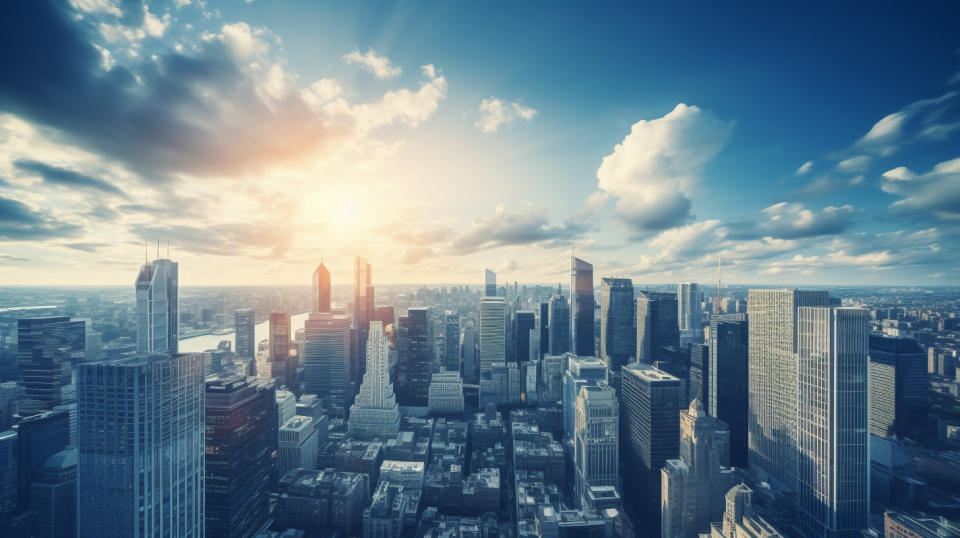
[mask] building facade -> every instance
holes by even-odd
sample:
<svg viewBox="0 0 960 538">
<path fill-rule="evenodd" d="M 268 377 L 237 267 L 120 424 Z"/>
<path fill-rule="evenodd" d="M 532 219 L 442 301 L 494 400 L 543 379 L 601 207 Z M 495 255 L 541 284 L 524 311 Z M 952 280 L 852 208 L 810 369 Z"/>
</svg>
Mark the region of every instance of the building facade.
<svg viewBox="0 0 960 538">
<path fill-rule="evenodd" d="M 361 439 L 371 439 L 375 438 L 390 439 L 397 435 L 400 425 L 400 412 L 389 373 L 389 346 L 381 322 L 375 321 L 370 323 L 370 331 L 367 342 L 367 368 L 358 394 L 351 408 L 348 423 L 348 433 Z"/>
<path fill-rule="evenodd" d="M 178 352 L 179 336 L 178 269 L 178 264 L 168 259 L 156 259 L 150 264 L 144 264 L 139 271 L 135 284 L 137 305 L 137 354 L 168 353 Z"/>
<path fill-rule="evenodd" d="M 632 361 L 636 356 L 636 310 L 632 281 L 626 278 L 611 278 L 601 278 L 600 312 L 600 357 L 608 366 L 609 370 L 616 370 Z"/>
<path fill-rule="evenodd" d="M 581 386 L 575 404 L 574 461 L 575 475 L 575 491 L 584 509 L 593 508 L 590 493 L 592 488 L 609 487 L 619 488 L 619 407 L 616 392 L 606 384 Z"/>
<path fill-rule="evenodd" d="M 675 293 L 662 292 L 640 291 L 637 298 L 636 308 L 637 330 L 636 342 L 637 350 L 637 361 L 649 364 L 663 359 L 662 348 L 667 347 L 679 347 L 679 332 L 677 322 L 677 297 Z"/>
<path fill-rule="evenodd" d="M 571 255 L 571 270 L 570 307 L 572 351 L 579 356 L 593 356 L 595 352 L 594 331 L 595 301 L 593 287 L 593 267 L 590 263 Z"/>
<path fill-rule="evenodd" d="M 353 380 L 351 376 L 350 359 L 351 342 L 350 337 L 350 322 L 348 318 L 327 313 L 312 313 L 304 324 L 304 386 L 307 393 L 315 394 L 319 398 L 328 401 L 331 414 L 344 417 L 353 391 Z"/>
</svg>

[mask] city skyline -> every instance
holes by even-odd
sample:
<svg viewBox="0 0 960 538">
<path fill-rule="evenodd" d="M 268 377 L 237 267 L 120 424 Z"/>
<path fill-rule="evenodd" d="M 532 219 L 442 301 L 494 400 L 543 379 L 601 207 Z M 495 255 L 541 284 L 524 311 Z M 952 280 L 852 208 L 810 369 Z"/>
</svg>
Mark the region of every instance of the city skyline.
<svg viewBox="0 0 960 538">
<path fill-rule="evenodd" d="M 0 284 L 114 284 L 128 282 L 127 266 L 141 260 L 144 239 L 170 241 L 173 258 L 183 262 L 183 285 L 299 284 L 321 258 L 340 282 L 348 281 L 352 257 L 367 254 L 381 284 L 473 282 L 477 266 L 489 265 L 504 281 L 565 282 L 564 252 L 571 248 L 595 265 L 595 276 L 628 277 L 640 282 L 712 281 L 718 256 L 728 281 L 768 285 L 947 285 L 958 281 L 957 225 L 960 202 L 959 39 L 953 31 L 957 6 L 933 4 L 912 11 L 896 6 L 757 6 L 730 11 L 707 5 L 699 18 L 671 6 L 618 6 L 602 14 L 574 4 L 558 4 L 545 20 L 534 6 L 347 6 L 295 3 L 282 10 L 269 3 L 35 1 L 17 7 L 0 34 L 4 48 L 23 52 L 0 62 L 0 204 Z M 541 46 L 518 46 L 532 37 Z"/>
</svg>

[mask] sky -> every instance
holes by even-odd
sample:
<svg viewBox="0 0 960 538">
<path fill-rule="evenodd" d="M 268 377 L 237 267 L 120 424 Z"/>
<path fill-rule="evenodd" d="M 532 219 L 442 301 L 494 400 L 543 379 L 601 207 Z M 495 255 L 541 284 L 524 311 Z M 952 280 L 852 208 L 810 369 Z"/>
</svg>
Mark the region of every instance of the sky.
<svg viewBox="0 0 960 538">
<path fill-rule="evenodd" d="M 569 280 L 569 250 L 595 265 L 595 276 L 626 276 L 639 283 L 714 282 L 719 258 L 726 282 L 783 285 L 959 285 L 960 271 L 960 4 L 949 2 L 737 3 L 427 2 L 23 0 L 0 6 L 0 285 L 131 285 L 144 258 L 169 255 L 180 263 L 180 285 L 305 284 L 322 257 L 336 285 L 351 282 L 354 255 L 370 259 L 375 283 L 480 283 L 486 266 L 503 281 L 550 283 Z"/>
</svg>

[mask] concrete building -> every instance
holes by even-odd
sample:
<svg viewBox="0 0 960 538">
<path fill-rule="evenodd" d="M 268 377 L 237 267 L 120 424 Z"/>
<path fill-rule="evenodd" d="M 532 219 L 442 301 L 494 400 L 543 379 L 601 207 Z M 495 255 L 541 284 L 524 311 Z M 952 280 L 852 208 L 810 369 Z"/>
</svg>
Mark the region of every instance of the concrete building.
<svg viewBox="0 0 960 538">
<path fill-rule="evenodd" d="M 450 371 L 432 374 L 428 400 L 428 407 L 431 412 L 444 413 L 455 413 L 464 411 L 464 398 L 462 378 L 458 372 Z"/>
<path fill-rule="evenodd" d="M 363 510 L 370 497 L 369 477 L 365 474 L 339 471 L 329 468 L 319 471 L 300 469 L 291 470 L 280 482 L 280 491 L 274 512 L 274 528 L 283 529 L 291 528 L 320 533 L 336 529 L 348 536 L 355 536 L 361 532 Z"/>
<path fill-rule="evenodd" d="M 753 490 L 744 484 L 740 484 L 730 488 L 725 497 L 725 506 L 722 521 L 712 523 L 709 536 L 713 538 L 781 538 L 785 537 L 774 526 L 754 512 L 752 501 Z"/>
<path fill-rule="evenodd" d="M 493 363 L 506 361 L 506 346 L 505 333 L 506 305 L 503 297 L 492 297 L 488 296 L 481 299 L 480 304 L 480 320 L 479 351 L 480 373 L 489 368 Z"/>
<path fill-rule="evenodd" d="M 564 444 L 571 449 L 571 458 L 573 454 L 572 450 L 576 429 L 576 401 L 582 387 L 607 382 L 607 369 L 605 363 L 594 357 L 577 357 L 569 353 L 565 358 L 567 365 L 562 384 L 563 392 L 562 396 Z"/>
<path fill-rule="evenodd" d="M 351 408 L 348 423 L 348 432 L 355 437 L 366 440 L 377 438 L 388 439 L 396 436 L 400 426 L 400 414 L 389 372 L 389 348 L 387 339 L 381 321 L 371 321 L 367 343 L 367 366 L 359 392 Z"/>
<path fill-rule="evenodd" d="M 379 480 L 382 482 L 389 482 L 402 485 L 406 489 L 423 489 L 425 473 L 425 464 L 421 461 L 406 461 L 384 460 L 380 467 Z"/>
<path fill-rule="evenodd" d="M 298 415 L 287 421 L 279 430 L 278 457 L 278 469 L 281 476 L 295 468 L 312 469 L 317 469 L 318 437 L 315 422 L 312 417 Z"/>
<path fill-rule="evenodd" d="M 619 478 L 619 407 L 616 392 L 606 384 L 581 386 L 575 404 L 574 455 L 575 481 L 575 492 L 582 506 L 586 509 L 593 509 L 589 492 L 593 488 L 618 486 Z"/>
</svg>

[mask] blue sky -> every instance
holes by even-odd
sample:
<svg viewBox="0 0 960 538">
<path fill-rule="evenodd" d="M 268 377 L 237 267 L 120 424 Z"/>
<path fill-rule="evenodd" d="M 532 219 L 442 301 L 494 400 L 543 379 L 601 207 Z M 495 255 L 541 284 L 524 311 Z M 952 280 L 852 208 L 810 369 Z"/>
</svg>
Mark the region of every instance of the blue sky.
<svg viewBox="0 0 960 538">
<path fill-rule="evenodd" d="M 115 284 L 130 280 L 143 256 L 144 238 L 169 240 L 186 284 L 302 284 L 322 253 L 336 280 L 349 281 L 352 255 L 370 257 L 377 282 L 473 282 L 487 265 L 509 280 L 540 282 L 564 281 L 570 245 L 603 275 L 625 275 L 644 283 L 714 279 L 716 259 L 721 256 L 730 282 L 775 284 L 958 284 L 960 277 L 960 9 L 949 3 L 700 4 L 421 2 L 388 3 L 92 0 L 39 1 L 9 5 L 0 21 L 0 45 L 12 52 L 0 62 L 0 284 Z"/>
</svg>

